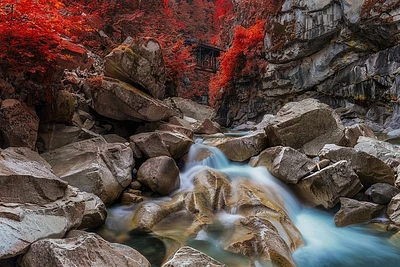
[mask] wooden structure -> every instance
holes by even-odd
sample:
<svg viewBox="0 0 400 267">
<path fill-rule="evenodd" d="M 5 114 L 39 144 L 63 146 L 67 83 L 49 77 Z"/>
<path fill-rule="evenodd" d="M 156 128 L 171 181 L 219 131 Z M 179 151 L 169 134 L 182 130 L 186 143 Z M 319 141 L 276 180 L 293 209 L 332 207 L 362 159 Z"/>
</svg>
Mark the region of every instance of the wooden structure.
<svg viewBox="0 0 400 267">
<path fill-rule="evenodd" d="M 202 42 L 196 39 L 192 38 L 185 41 L 185 45 L 189 45 L 193 46 L 193 53 L 196 59 L 196 70 L 211 72 L 216 73 L 219 67 L 219 63 L 217 59 L 220 55 L 223 50 L 219 48 Z"/>
</svg>

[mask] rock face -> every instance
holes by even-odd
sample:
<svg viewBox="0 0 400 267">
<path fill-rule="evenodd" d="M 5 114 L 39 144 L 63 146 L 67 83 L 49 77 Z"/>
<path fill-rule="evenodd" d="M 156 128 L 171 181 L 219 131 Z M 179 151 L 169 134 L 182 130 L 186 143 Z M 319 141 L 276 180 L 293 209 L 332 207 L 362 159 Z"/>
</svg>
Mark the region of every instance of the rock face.
<svg viewBox="0 0 400 267">
<path fill-rule="evenodd" d="M 376 203 L 385 205 L 389 203 L 393 197 L 399 193 L 400 193 L 400 189 L 397 188 L 391 185 L 384 183 L 376 183 L 366 190 L 365 194 L 370 197 L 371 200 Z"/>
<path fill-rule="evenodd" d="M 118 79 L 139 88 L 145 92 L 158 99 L 163 99 L 165 94 L 165 87 L 166 77 L 162 51 L 158 42 L 154 39 L 147 39 L 135 40 L 129 36 L 121 45 L 113 50 L 110 54 L 105 57 L 105 74 L 106 76 Z"/>
<path fill-rule="evenodd" d="M 221 263 L 201 252 L 188 246 L 184 246 L 179 249 L 169 260 L 162 265 L 162 267 L 201 267 L 205 266 L 212 267 L 227 267 L 227 265 Z"/>
<path fill-rule="evenodd" d="M 295 184 L 299 182 L 302 178 L 309 174 L 315 169 L 317 168 L 317 163 L 298 151 L 289 147 L 276 146 L 278 147 L 272 147 L 262 151 L 259 155 L 254 157 L 250 160 L 249 165 L 254 167 L 259 166 L 265 166 L 272 175 L 279 179 L 283 182 L 287 184 Z"/>
<path fill-rule="evenodd" d="M 2 203 L 0 206 L 0 237 L 2 245 L 0 247 L 0 259 L 12 257 L 24 253 L 27 248 L 35 241 L 48 237 L 62 238 L 68 230 L 79 227 L 85 213 L 85 198 L 81 195 L 79 191 L 69 187 L 65 192 L 64 196 L 55 201 L 40 205 L 36 205 L 9 203 Z M 28 191 L 24 191 L 22 194 Z"/>
<path fill-rule="evenodd" d="M 267 138 L 264 132 L 255 132 L 249 134 L 245 136 L 235 138 L 231 137 L 221 139 L 217 139 L 208 144 L 209 145 L 214 146 L 220 149 L 224 153 L 227 158 L 231 160 L 240 162 L 245 161 L 254 156 L 258 154 L 267 147 Z"/>
<path fill-rule="evenodd" d="M 158 132 L 143 133 L 131 136 L 130 139 L 132 148 L 134 152 L 135 157 L 140 158 L 142 157 L 149 158 L 161 156 L 168 156 L 176 159 L 180 158 L 184 155 L 189 151 L 190 147 L 193 143 L 193 140 L 182 134 L 177 132 L 157 131 Z"/>
<path fill-rule="evenodd" d="M 347 198 L 340 198 L 341 206 L 340 210 L 336 213 L 334 219 L 336 226 L 341 227 L 353 224 L 368 222 L 372 219 L 380 215 L 380 213 L 384 210 L 384 206 L 377 204 L 368 202 L 358 201 L 353 199 Z"/>
<path fill-rule="evenodd" d="M 306 99 L 299 102 L 294 102 L 286 104 L 277 114 L 267 127 L 265 128 L 270 146 L 279 146 L 277 145 L 288 146 L 300 150 L 309 155 L 316 155 L 323 146 L 328 143 L 338 144 L 342 140 L 344 127 L 340 123 L 338 115 L 328 106 L 313 99 Z"/>
<path fill-rule="evenodd" d="M 129 185 L 132 179 L 131 171 L 134 165 L 134 161 L 132 151 L 129 146 L 119 143 L 108 144 L 102 137 L 98 137 L 70 144 L 54 150 L 47 152 L 42 155 L 52 167 L 57 176 L 83 191 L 93 193 L 98 196 L 104 203 L 109 203 L 117 199 L 123 189 Z"/>
<path fill-rule="evenodd" d="M 52 173 L 51 168 L 47 162 L 36 153 L 27 148 L 21 148 L 8 148 L 0 151 L 0 202 L 17 203 L 21 204 L 26 203 L 36 204 L 40 205 L 52 202 L 64 196 L 64 193 L 67 187 L 67 183 L 61 180 Z"/>
<path fill-rule="evenodd" d="M 332 161 L 337 162 L 341 160 L 348 160 L 355 171 L 364 185 L 369 185 L 380 182 L 387 183 L 393 185 L 395 179 L 393 170 L 385 163 L 381 160 L 371 155 L 361 151 L 358 151 L 352 148 L 341 147 L 339 146 L 328 144 L 320 151 L 319 156 L 322 158 L 326 158 Z"/>
<path fill-rule="evenodd" d="M 397 194 L 395 197 L 394 196 L 388 206 L 387 211 L 387 215 L 390 220 L 397 225 L 400 225 L 400 194 Z"/>
<path fill-rule="evenodd" d="M 160 156 L 153 158 L 149 159 L 141 165 L 138 171 L 137 176 L 137 180 L 150 188 L 154 192 L 164 196 L 168 195 L 175 190 L 179 188 L 180 184 L 179 170 L 175 162 L 172 158 L 165 156 Z"/>
<path fill-rule="evenodd" d="M 399 4 L 390 0 L 376 1 L 353 1 L 347 0 L 301 1 L 285 0 L 277 3 L 277 13 L 270 17 L 262 16 L 258 18 L 268 20 L 270 27 L 266 28 L 264 43 L 268 68 L 256 78 L 239 77 L 234 91 L 225 93 L 222 106 L 218 113 L 220 118 L 240 124 L 250 119 L 258 120 L 266 113 L 275 113 L 282 104 L 277 100 L 299 99 L 312 95 L 336 106 L 365 100 L 376 102 L 382 99 L 388 107 L 395 106 L 394 116 L 388 126 L 398 124 L 398 104 L 385 101 L 382 96 L 397 99 L 400 79 L 398 70 L 400 63 L 398 56 L 400 50 L 398 33 L 400 33 Z M 243 1 L 235 1 L 236 24 L 251 25 L 257 17 Z M 259 7 L 258 14 L 268 13 L 267 6 Z M 386 118 L 382 117 L 377 120 L 384 124 Z"/>
<path fill-rule="evenodd" d="M 349 162 L 342 160 L 315 173 L 302 179 L 299 183 L 293 186 L 294 190 L 302 200 L 315 207 L 321 205 L 326 209 L 334 207 L 339 201 L 340 197 L 351 197 L 358 193 L 362 188 L 360 181 L 350 166 Z"/>
<path fill-rule="evenodd" d="M 11 146 L 18 147 L 27 147 L 34 150 L 36 142 L 39 125 L 39 119 L 33 110 L 32 110 L 17 100 L 13 99 L 7 99 L 2 101 L 0 105 L 0 145 L 4 148 Z"/>
<path fill-rule="evenodd" d="M 44 239 L 33 243 L 28 251 L 22 259 L 22 267 L 33 267 L 52 266 L 56 267 L 73 266 L 90 266 L 95 267 L 99 266 L 128 267 L 150 267 L 150 264 L 145 257 L 135 250 L 125 245 L 109 243 L 94 233 L 88 233 L 77 236 L 63 239 Z"/>
<path fill-rule="evenodd" d="M 95 111 L 102 115 L 113 119 L 120 120 L 147 121 L 155 121 L 166 120 L 173 116 L 179 116 L 178 112 L 169 107 L 162 102 L 152 97 L 130 85 L 121 81 L 109 78 L 99 78 L 96 80 L 91 80 L 91 87 L 93 98 L 93 107 Z"/>
</svg>

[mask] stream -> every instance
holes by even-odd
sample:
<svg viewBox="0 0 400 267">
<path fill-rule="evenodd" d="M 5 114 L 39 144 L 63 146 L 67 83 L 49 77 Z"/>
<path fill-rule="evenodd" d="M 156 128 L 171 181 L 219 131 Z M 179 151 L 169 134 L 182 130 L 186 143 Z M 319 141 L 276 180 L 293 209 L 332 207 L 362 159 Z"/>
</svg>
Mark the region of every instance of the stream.
<svg viewBox="0 0 400 267">
<path fill-rule="evenodd" d="M 239 179 L 249 179 L 256 183 L 279 205 L 285 204 L 283 208 L 302 235 L 305 245 L 297 249 L 292 255 L 297 266 L 302 267 L 344 266 L 349 267 L 363 266 L 400 267 L 400 237 L 396 240 L 390 239 L 391 232 L 386 231 L 374 224 L 350 226 L 341 228 L 335 226 L 332 212 L 316 209 L 312 209 L 304 205 L 292 194 L 287 186 L 275 178 L 263 167 L 251 167 L 246 164 L 231 163 L 217 148 L 197 143 L 191 147 L 186 165 L 181 173 L 181 188 L 175 194 L 184 191 L 190 191 L 193 187 L 193 179 L 194 175 L 205 168 L 211 168 L 227 174 L 232 184 Z M 98 233 L 110 241 L 124 243 L 136 249 L 149 259 L 153 266 L 160 266 L 171 247 L 177 245 L 167 238 L 160 238 L 155 234 L 133 233 L 129 231 L 129 224 L 138 205 L 129 206 L 115 206 L 108 209 L 109 216 L 104 227 Z M 223 229 L 229 228 L 242 215 L 236 215 L 234 209 L 229 213 L 222 212 L 217 215 L 217 221 L 212 226 L 199 231 L 196 236 L 186 239 L 184 243 L 209 255 L 217 260 L 230 266 L 247 266 L 245 257 L 223 250 L 219 241 L 223 236 Z M 182 217 L 172 223 L 166 223 L 163 231 L 169 231 L 169 236 L 179 236 L 188 225 L 183 213 Z M 212 155 L 201 161 L 195 161 L 197 152 L 206 148 Z M 164 201 L 171 198 L 157 198 L 150 201 Z M 254 266 L 266 266 L 256 261 Z"/>
</svg>

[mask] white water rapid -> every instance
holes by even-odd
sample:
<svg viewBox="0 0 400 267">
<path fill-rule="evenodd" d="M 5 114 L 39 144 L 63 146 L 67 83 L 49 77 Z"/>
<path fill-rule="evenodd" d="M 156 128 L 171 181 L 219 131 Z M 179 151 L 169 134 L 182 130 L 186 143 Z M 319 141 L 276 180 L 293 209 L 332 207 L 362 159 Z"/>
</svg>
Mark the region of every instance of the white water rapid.
<svg viewBox="0 0 400 267">
<path fill-rule="evenodd" d="M 400 267 L 400 248 L 393 245 L 388 241 L 389 233 L 367 226 L 353 226 L 340 228 L 336 227 L 333 221 L 333 215 L 327 212 L 309 208 L 301 204 L 285 185 L 272 176 L 264 167 L 251 167 L 246 164 L 231 163 L 218 148 L 210 147 L 196 142 L 190 149 L 188 162 L 181 174 L 181 186 L 178 191 L 188 191 L 192 189 L 192 182 L 194 175 L 204 168 L 213 168 L 228 175 L 232 183 L 237 179 L 245 177 L 258 183 L 261 188 L 266 191 L 268 196 L 277 203 L 284 203 L 284 209 L 301 233 L 305 244 L 293 253 L 293 258 L 297 266 L 302 267 L 361 267 L 377 266 L 384 267 Z M 218 245 L 218 234 L 208 231 L 201 230 L 193 240 L 188 240 L 188 244 L 231 266 L 240 266 L 241 257 L 223 251 Z M 132 209 L 121 212 L 122 208 L 110 209 L 110 218 L 107 222 L 108 226 L 118 223 L 113 227 L 121 227 L 122 217 L 131 217 Z M 241 215 L 236 215 L 233 209 L 230 214 L 224 213 L 219 214 L 218 221 L 224 227 L 230 227 Z M 202 161 L 196 161 L 198 152 L 208 150 L 212 154 Z M 255 262 L 256 266 L 262 266 Z"/>
</svg>

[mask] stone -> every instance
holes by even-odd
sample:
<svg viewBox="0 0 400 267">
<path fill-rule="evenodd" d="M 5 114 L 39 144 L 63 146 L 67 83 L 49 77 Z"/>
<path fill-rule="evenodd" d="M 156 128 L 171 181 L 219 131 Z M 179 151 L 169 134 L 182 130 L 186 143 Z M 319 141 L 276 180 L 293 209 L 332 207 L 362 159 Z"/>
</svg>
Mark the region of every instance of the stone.
<svg viewBox="0 0 400 267">
<path fill-rule="evenodd" d="M 165 88 L 166 76 L 162 50 L 159 43 L 155 39 L 147 38 L 136 40 L 129 36 L 121 45 L 116 48 L 109 54 L 105 58 L 104 66 L 105 70 L 105 75 L 125 82 L 134 86 L 158 99 L 163 99 L 165 95 Z"/>
<path fill-rule="evenodd" d="M 334 219 L 336 226 L 341 227 L 347 226 L 349 225 L 369 222 L 372 219 L 379 216 L 382 211 L 384 210 L 385 206 L 369 202 L 359 201 L 352 199 L 344 197 L 340 199 L 341 206 L 339 211 L 335 215 Z"/>
<path fill-rule="evenodd" d="M 188 138 L 193 139 L 194 134 L 192 129 L 190 128 L 192 127 L 185 127 L 168 123 L 161 123 L 158 128 L 160 131 L 171 132 L 178 132 L 182 134 L 187 136 Z"/>
<path fill-rule="evenodd" d="M 21 204 L 28 203 L 41 205 L 52 202 L 63 197 L 66 189 L 67 189 L 67 183 L 54 175 L 48 163 L 35 152 L 27 148 L 21 147 L 17 148 L 11 147 L 3 150 L 0 149 L 0 202 L 9 203 L 19 203 Z"/>
<path fill-rule="evenodd" d="M 69 92 L 65 90 L 57 91 L 51 103 L 47 103 L 39 109 L 38 113 L 41 123 L 51 123 L 49 122 L 58 123 L 67 123 L 65 124 L 71 123 L 75 110 L 75 103 L 74 96 Z"/>
<path fill-rule="evenodd" d="M 0 251 L 0 259 L 13 257 L 25 252 L 33 242 L 47 237 L 62 238 L 68 230 L 79 227 L 85 213 L 85 197 L 78 191 L 74 188 L 68 187 L 63 197 L 51 202 L 39 205 L 11 203 L 0 203 L 0 210 L 5 212 L 0 212 L 0 238 L 1 242 Z"/>
<path fill-rule="evenodd" d="M 399 189 L 392 185 L 384 183 L 377 183 L 372 185 L 368 188 L 365 193 L 372 201 L 376 203 L 385 205 L 389 203 L 393 197 L 399 193 L 400 193 L 400 189 Z"/>
<path fill-rule="evenodd" d="M 342 140 L 344 128 L 334 110 L 314 99 L 306 99 L 299 102 L 292 102 L 285 105 L 277 114 L 265 129 L 270 146 L 277 146 L 279 145 L 291 147 L 295 149 L 299 149 L 308 155 L 315 156 L 324 145 L 330 143 L 338 143 Z"/>
<path fill-rule="evenodd" d="M 209 119 L 205 119 L 195 126 L 193 131 L 197 134 L 213 134 L 220 133 L 221 131 L 221 129 L 218 123 L 214 122 Z"/>
<path fill-rule="evenodd" d="M 70 70 L 79 68 L 82 70 L 90 68 L 94 61 L 89 57 L 88 52 L 83 46 L 73 43 L 65 39 L 62 39 L 59 45 L 59 52 L 56 59 L 58 69 L 64 70 L 65 68 Z"/>
<path fill-rule="evenodd" d="M 109 243 L 96 234 L 92 233 L 88 233 L 63 239 L 48 238 L 34 242 L 22 259 L 22 267 L 34 267 L 51 266 L 55 267 L 74 266 L 91 266 L 95 267 L 100 266 L 125 267 L 150 267 L 150 264 L 145 257 L 135 250 L 125 245 Z"/>
<path fill-rule="evenodd" d="M 301 200 L 302 200 L 314 207 L 320 205 L 327 209 L 334 207 L 339 201 L 340 197 L 352 197 L 360 191 L 363 187 L 358 177 L 352 169 L 348 161 L 342 160 L 332 165 L 329 166 L 304 178 L 297 184 L 293 186 L 293 188 Z"/>
<path fill-rule="evenodd" d="M 207 144 L 216 147 L 222 151 L 229 160 L 241 162 L 245 161 L 254 156 L 258 154 L 267 147 L 267 138 L 264 132 L 254 132 L 244 136 L 240 137 L 231 137 L 220 139 L 216 139 Z"/>
<path fill-rule="evenodd" d="M 162 156 L 169 156 L 175 159 L 179 159 L 189 151 L 190 147 L 193 143 L 193 140 L 182 134 L 178 132 L 156 131 L 158 132 L 143 133 L 131 136 L 130 139 L 132 148 L 136 153 L 139 158 L 143 155 L 147 158 Z"/>
<path fill-rule="evenodd" d="M 110 203 L 116 200 L 125 187 L 129 185 L 132 179 L 132 169 L 134 166 L 134 161 L 131 148 L 127 144 L 115 143 L 107 143 L 101 136 L 67 145 L 57 149 L 41 154 L 51 166 L 57 176 L 83 191 L 96 194 L 106 204 Z"/>
<path fill-rule="evenodd" d="M 362 151 L 359 151 L 354 148 L 344 147 L 339 146 L 330 144 L 326 144 L 319 154 L 320 158 L 325 158 L 330 160 L 336 162 L 343 160 L 348 160 L 355 171 L 359 177 L 364 186 L 368 186 L 372 184 L 381 182 L 390 184 L 394 185 L 394 173 L 393 169 L 380 159 L 373 156 Z"/>
<path fill-rule="evenodd" d="M 161 267 L 201 267 L 205 266 L 210 267 L 227 267 L 227 265 L 221 263 L 212 258 L 205 254 L 195 249 L 188 246 L 183 246 L 164 263 Z"/>
<path fill-rule="evenodd" d="M 105 134 L 107 135 L 103 135 L 103 137 L 107 142 L 108 143 L 123 143 L 123 144 L 128 142 L 128 140 L 116 134 Z"/>
<path fill-rule="evenodd" d="M 395 195 L 390 202 L 387 207 L 387 215 L 390 220 L 391 221 L 397 225 L 400 226 L 400 194 Z"/>
<path fill-rule="evenodd" d="M 27 147 L 33 150 L 35 149 L 39 125 L 39 119 L 35 112 L 26 106 L 22 103 L 17 100 L 13 99 L 5 99 L 0 104 L 0 142 L 1 148 L 11 147 Z"/>
<path fill-rule="evenodd" d="M 310 174 L 313 170 L 317 168 L 317 163 L 303 154 L 294 149 L 287 147 L 278 146 L 276 147 L 267 148 L 258 155 L 259 156 L 253 157 L 248 164 L 254 167 L 258 166 L 262 166 L 266 167 L 271 174 L 283 182 L 287 184 L 295 184 L 299 182 L 302 178 Z"/>
<path fill-rule="evenodd" d="M 174 97 L 166 100 L 169 104 L 178 108 L 184 116 L 192 118 L 198 121 L 202 121 L 206 119 L 213 120 L 215 117 L 215 111 L 210 107 L 206 105 L 203 105 L 189 99 L 182 98 L 178 97 Z"/>
<path fill-rule="evenodd" d="M 68 144 L 85 140 L 101 136 L 93 132 L 84 128 L 77 127 L 73 126 L 68 126 L 64 124 L 42 124 L 39 128 L 39 139 L 42 145 L 41 147 L 38 147 L 39 151 L 43 153 L 43 152 L 56 149 Z"/>
<path fill-rule="evenodd" d="M 84 192 L 80 192 L 80 197 L 81 195 L 84 200 L 85 205 L 85 209 L 83 215 L 82 221 L 79 227 L 81 229 L 93 229 L 102 225 L 103 225 L 107 217 L 107 212 L 105 204 L 102 201 L 99 197 L 91 193 Z"/>
<path fill-rule="evenodd" d="M 156 121 L 167 120 L 171 117 L 180 115 L 177 111 L 166 105 L 162 102 L 152 97 L 132 86 L 119 80 L 105 77 L 102 77 L 89 80 L 93 98 L 93 107 L 95 111 L 104 116 L 113 119 L 121 121 L 125 120 L 140 121 L 147 121 L 151 122 Z"/>
<path fill-rule="evenodd" d="M 392 159 L 397 160 L 398 157 L 399 159 L 400 152 L 400 148 L 399 146 L 388 143 L 389 142 L 380 141 L 375 138 L 364 137 L 362 136 L 357 140 L 357 144 L 353 147 L 358 151 L 361 151 L 371 155 L 380 159 L 383 161 L 387 161 L 388 159 Z"/>
<path fill-rule="evenodd" d="M 365 124 L 356 124 L 345 128 L 344 133 L 344 139 L 342 140 L 340 144 L 344 146 L 350 147 L 354 147 L 357 143 L 358 138 L 361 136 L 372 138 L 376 138 L 374 133 L 370 127 L 369 127 Z"/>
<path fill-rule="evenodd" d="M 180 182 L 179 170 L 174 160 L 167 156 L 160 156 L 149 159 L 142 164 L 139 169 L 137 175 L 137 180 L 143 184 L 147 186 L 154 192 L 159 194 L 163 196 L 167 196 L 175 190 L 179 188 Z"/>
</svg>

